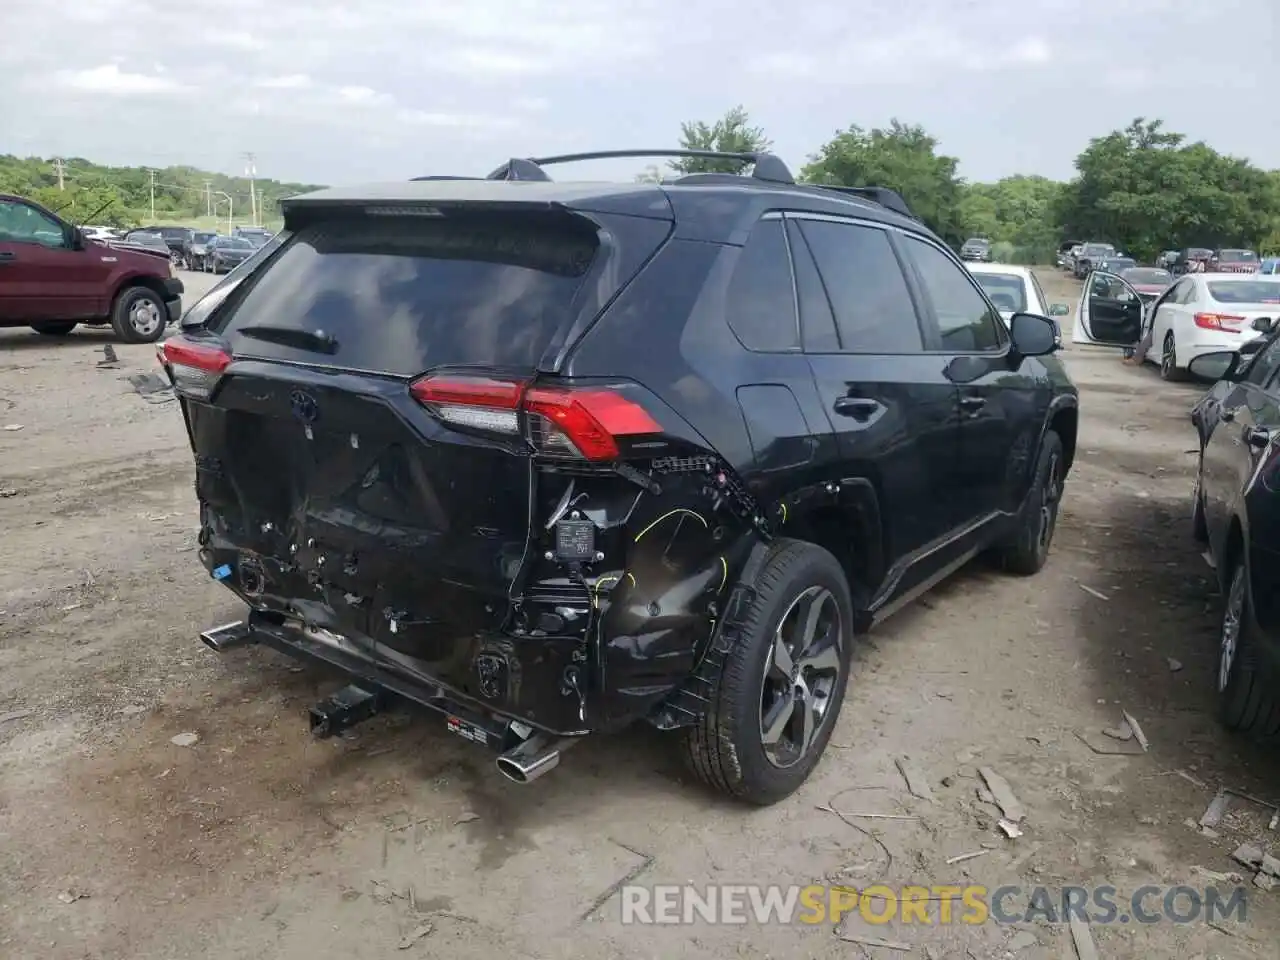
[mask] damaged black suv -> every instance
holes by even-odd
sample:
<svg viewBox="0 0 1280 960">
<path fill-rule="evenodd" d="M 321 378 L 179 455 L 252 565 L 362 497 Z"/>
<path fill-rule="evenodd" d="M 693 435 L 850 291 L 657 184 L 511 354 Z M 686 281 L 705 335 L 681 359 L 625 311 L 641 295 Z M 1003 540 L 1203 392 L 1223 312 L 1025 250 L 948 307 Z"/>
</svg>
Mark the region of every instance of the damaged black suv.
<svg viewBox="0 0 1280 960">
<path fill-rule="evenodd" d="M 497 751 L 500 769 L 517 782 L 538 778 L 580 737 L 644 720 L 679 733 L 694 771 L 723 792 L 762 805 L 783 799 L 803 783 L 827 746 L 848 685 L 855 637 L 982 551 L 1016 574 L 1032 574 L 1044 564 L 1077 435 L 1077 394 L 1058 359 L 1054 321 L 1019 313 L 1007 324 L 953 253 L 889 190 L 798 185 L 776 156 L 735 153 L 751 175 L 697 174 L 660 184 L 553 183 L 542 167 L 595 155 L 511 161 L 486 178 L 441 178 L 311 193 L 283 202 L 285 229 L 251 264 L 196 305 L 159 353 L 178 394 L 195 456 L 202 563 L 251 608 L 248 618 L 201 635 L 215 650 L 258 642 L 342 668 L 354 684 L 311 711 L 314 730 L 323 735 L 402 698 L 440 710 L 451 730 Z M 684 155 L 690 151 L 631 151 L 606 156 Z"/>
</svg>

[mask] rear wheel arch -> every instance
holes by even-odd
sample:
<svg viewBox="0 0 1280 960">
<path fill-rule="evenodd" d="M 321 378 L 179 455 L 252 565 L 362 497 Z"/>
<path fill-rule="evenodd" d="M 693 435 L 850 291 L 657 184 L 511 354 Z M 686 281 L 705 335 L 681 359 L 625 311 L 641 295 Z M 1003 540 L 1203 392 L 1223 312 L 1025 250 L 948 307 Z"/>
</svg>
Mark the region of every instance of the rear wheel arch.
<svg viewBox="0 0 1280 960">
<path fill-rule="evenodd" d="M 1056 433 L 1062 441 L 1065 470 L 1069 470 L 1073 463 L 1077 445 L 1079 410 L 1075 405 L 1064 405 L 1053 411 L 1048 422 L 1048 430 Z"/>
<path fill-rule="evenodd" d="M 866 608 L 886 574 L 889 565 L 878 495 L 870 482 L 862 479 L 842 482 L 836 495 L 829 494 L 825 486 L 798 494 L 781 504 L 778 532 L 787 538 L 810 543 L 831 553 L 841 565 L 849 582 L 855 611 Z"/>
</svg>

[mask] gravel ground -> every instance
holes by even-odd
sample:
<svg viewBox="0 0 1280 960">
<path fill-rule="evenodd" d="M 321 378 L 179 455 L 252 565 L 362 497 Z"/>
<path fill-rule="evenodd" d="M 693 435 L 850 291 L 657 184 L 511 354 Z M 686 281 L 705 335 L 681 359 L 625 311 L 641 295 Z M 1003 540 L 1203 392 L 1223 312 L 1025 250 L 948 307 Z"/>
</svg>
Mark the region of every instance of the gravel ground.
<svg viewBox="0 0 1280 960">
<path fill-rule="evenodd" d="M 125 378 L 156 370 L 153 348 L 118 346 L 119 367 L 97 368 L 107 333 L 85 329 L 57 342 L 25 330 L 0 330 L 0 426 L 0 475 L 0 954 L 17 958 L 356 958 L 424 955 L 478 958 L 1074 957 L 1066 924 L 870 924 L 854 915 L 839 932 L 900 942 L 905 951 L 841 940 L 832 924 L 623 926 L 615 886 L 630 875 L 639 883 L 1015 885 L 1024 892 L 1003 905 L 1020 912 L 1032 888 L 1110 884 L 1125 894 L 1145 884 L 1203 887 L 1237 868 L 1228 857 L 1238 842 L 1267 837 L 1268 814 L 1239 800 L 1210 834 L 1194 826 L 1220 784 L 1257 796 L 1280 796 L 1277 753 L 1225 736 L 1212 714 L 1218 594 L 1188 530 L 1195 440 L 1186 413 L 1198 390 L 1121 366 L 1115 353 L 1069 348 L 1066 360 L 1083 393 L 1079 447 L 1050 563 L 1035 579 L 1008 578 L 977 564 L 867 637 L 832 746 L 810 784 L 784 804 L 759 812 L 728 805 L 687 782 L 659 733 L 644 730 L 579 746 L 552 775 L 521 789 L 499 776 L 491 759 L 422 715 L 381 716 L 334 742 L 309 738 L 305 709 L 339 683 L 265 650 L 213 655 L 196 640 L 198 630 L 239 617 L 242 611 L 197 565 L 191 459 L 176 404 L 147 402 Z M 1092 934 L 1102 958 L 1276 957 L 1280 891 L 1253 889 L 1249 874 L 1246 923 L 1095 923 Z M 998 770 L 1026 809 L 1022 837 L 1004 837 L 995 807 L 977 798 L 979 765 Z M 1097 755 L 1079 736 L 1101 743 L 1124 709 L 1140 720 L 1151 751 L 1129 756 Z M 895 763 L 907 756 L 928 780 L 934 802 L 912 798 Z M 1075 302 L 1078 284 L 1045 270 L 1050 298 Z"/>
</svg>

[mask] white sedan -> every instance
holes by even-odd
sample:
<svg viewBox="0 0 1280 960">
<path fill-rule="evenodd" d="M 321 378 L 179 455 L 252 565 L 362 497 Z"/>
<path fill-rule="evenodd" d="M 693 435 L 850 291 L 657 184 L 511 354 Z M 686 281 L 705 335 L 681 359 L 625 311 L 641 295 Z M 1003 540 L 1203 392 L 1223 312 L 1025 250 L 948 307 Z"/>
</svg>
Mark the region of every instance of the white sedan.
<svg viewBox="0 0 1280 960">
<path fill-rule="evenodd" d="M 1078 311 L 1076 342 L 1125 347 L 1134 347 L 1146 331 L 1151 330 L 1151 346 L 1145 360 L 1159 363 L 1163 378 L 1173 380 L 1183 378 L 1191 361 L 1199 355 L 1227 350 L 1236 350 L 1280 324 L 1280 276 L 1261 276 L 1256 274 L 1200 273 L 1185 275 L 1156 298 L 1143 297 L 1131 283 L 1115 275 L 1095 271 L 1087 280 Z"/>
<path fill-rule="evenodd" d="M 1007 322 L 1016 313 L 1023 312 L 1046 316 L 1063 316 L 1070 312 L 1067 304 L 1049 304 L 1031 268 L 1016 265 L 970 261 L 965 264 Z"/>
</svg>

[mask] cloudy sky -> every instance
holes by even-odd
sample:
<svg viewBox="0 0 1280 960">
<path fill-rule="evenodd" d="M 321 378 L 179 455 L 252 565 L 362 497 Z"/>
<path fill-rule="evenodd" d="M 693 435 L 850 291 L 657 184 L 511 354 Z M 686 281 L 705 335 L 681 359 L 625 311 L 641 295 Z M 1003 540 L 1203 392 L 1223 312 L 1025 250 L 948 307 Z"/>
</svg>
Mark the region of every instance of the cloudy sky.
<svg viewBox="0 0 1280 960">
<path fill-rule="evenodd" d="M 1280 4 L 1273 0 L 900 0 L 879 4 L 833 0 L 413 0 L 67 0 L 0 0 L 0 153 L 75 156 L 126 165 L 190 164 L 231 173 L 243 172 L 243 152 L 256 153 L 258 174 L 285 180 L 328 183 L 442 173 L 483 174 L 509 156 L 601 148 L 675 146 L 682 119 L 713 119 L 740 102 L 775 140 L 775 150 L 796 167 L 836 130 L 854 123 L 870 128 L 897 117 L 926 126 L 970 179 L 992 179 L 1018 171 L 1066 178 L 1087 138 L 1124 125 L 1136 115 L 1164 117 L 1169 127 L 1270 168 L 1280 167 L 1280 122 L 1274 110 L 1280 86 Z M 584 165 L 574 172 L 586 179 L 633 175 L 645 164 Z"/>
</svg>

